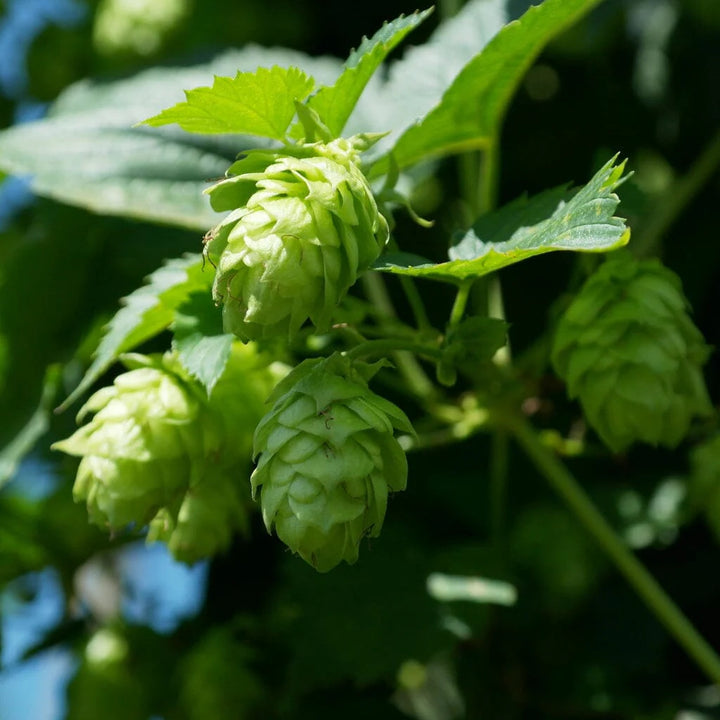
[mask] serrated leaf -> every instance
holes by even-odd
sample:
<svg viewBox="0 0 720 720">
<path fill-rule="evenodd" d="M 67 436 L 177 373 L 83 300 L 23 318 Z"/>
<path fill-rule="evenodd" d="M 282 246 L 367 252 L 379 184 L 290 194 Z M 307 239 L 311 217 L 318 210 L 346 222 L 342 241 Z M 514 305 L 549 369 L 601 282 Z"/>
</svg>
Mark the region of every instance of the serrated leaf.
<svg viewBox="0 0 720 720">
<path fill-rule="evenodd" d="M 365 37 L 359 47 L 351 53 L 346 62 L 342 73 L 333 86 L 323 87 L 309 100 L 308 105 L 316 111 L 333 134 L 339 137 L 365 86 L 392 49 L 400 43 L 408 33 L 420 24 L 431 14 L 433 8 L 420 12 L 416 12 L 406 17 L 402 15 L 393 21 L 386 23 L 369 39 Z"/>
<path fill-rule="evenodd" d="M 253 70 L 260 65 L 290 64 L 302 67 L 323 82 L 333 82 L 342 64 L 334 58 L 312 58 L 305 54 L 281 48 L 267 49 L 248 45 L 241 50 L 224 53 L 208 63 L 191 67 L 152 68 L 127 79 L 110 82 L 81 81 L 64 90 L 45 119 L 12 127 L 0 133 L 0 168 L 8 173 L 31 177 L 32 189 L 38 194 L 100 213 L 137 218 L 204 231 L 218 222 L 218 215 L 211 210 L 203 191 L 214 178 L 221 177 L 238 152 L 266 142 L 250 137 L 193 135 L 174 128 L 155 129 L 131 127 L 136 123 L 179 101 L 185 88 L 206 84 L 214 74 L 227 75 L 242 70 Z"/>
<path fill-rule="evenodd" d="M 174 320 L 176 310 L 193 291 L 204 289 L 208 291 L 212 280 L 212 272 L 203 272 L 202 262 L 199 256 L 189 255 L 171 260 L 147 277 L 147 284 L 137 289 L 123 300 L 123 306 L 108 323 L 107 330 L 97 349 L 92 363 L 78 386 L 62 404 L 58 410 L 64 410 L 92 385 L 110 366 L 120 354 L 126 352 L 168 328 Z"/>
<path fill-rule="evenodd" d="M 531 199 L 521 199 L 483 217 L 449 250 L 450 262 L 435 264 L 417 256 L 385 256 L 376 264 L 375 269 L 398 274 L 403 274 L 455 283 L 482 276 L 533 256 L 557 250 L 568 250 L 582 252 L 606 252 L 627 244 L 630 232 L 623 219 L 612 216 L 620 200 L 613 191 L 621 183 L 624 164 L 616 165 L 614 157 L 597 172 L 591 181 L 566 201 L 560 197 L 566 192 L 553 190 Z"/>
<path fill-rule="evenodd" d="M 475 0 L 467 5 L 463 13 L 472 21 L 479 17 L 491 17 L 489 31 L 484 28 L 478 39 L 478 53 L 464 66 L 451 83 L 443 88 L 444 92 L 438 104 L 428 108 L 405 130 L 392 149 L 395 162 L 402 168 L 430 158 L 487 147 L 496 136 L 507 106 L 520 80 L 545 45 L 553 38 L 598 4 L 601 0 L 546 0 L 540 5 L 531 5 L 519 19 L 510 22 L 509 0 Z M 372 168 L 373 176 L 386 172 L 389 163 L 385 157 Z M 443 43 L 434 44 L 435 53 L 442 53 Z M 498 28 L 498 20 L 508 23 Z M 383 95 L 391 98 L 391 89 Z M 448 38 L 452 41 L 453 34 L 448 32 Z M 452 48 L 447 47 L 448 54 L 452 54 Z"/>
<path fill-rule="evenodd" d="M 177 352 L 181 363 L 186 370 L 203 384 L 209 397 L 218 380 L 222 375 L 231 354 L 233 335 L 225 333 L 222 326 L 222 313 L 214 304 L 209 292 L 193 292 L 176 311 L 173 326 L 174 337 L 172 345 Z"/>
<path fill-rule="evenodd" d="M 188 132 L 213 134 L 218 133 L 244 134 L 283 140 L 295 113 L 295 101 L 303 101 L 313 89 L 314 79 L 296 67 L 284 68 L 276 66 L 269 68 L 259 68 L 253 72 L 239 72 L 233 77 L 215 76 L 212 87 L 201 87 L 186 91 L 186 102 L 177 104 L 142 122 L 153 127 L 175 123 Z"/>
</svg>

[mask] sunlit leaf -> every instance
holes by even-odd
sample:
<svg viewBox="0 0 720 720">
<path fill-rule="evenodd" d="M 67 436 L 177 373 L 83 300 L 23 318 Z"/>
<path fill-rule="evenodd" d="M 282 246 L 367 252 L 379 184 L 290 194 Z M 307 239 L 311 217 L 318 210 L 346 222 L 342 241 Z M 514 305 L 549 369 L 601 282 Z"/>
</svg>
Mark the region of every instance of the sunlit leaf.
<svg viewBox="0 0 720 720">
<path fill-rule="evenodd" d="M 142 122 L 153 127 L 176 123 L 186 131 L 198 133 L 228 133 L 253 135 L 282 140 L 295 113 L 295 101 L 303 101 L 313 89 L 314 80 L 297 67 L 283 68 L 276 66 L 269 69 L 259 68 L 253 72 L 239 72 L 233 77 L 216 76 L 211 87 L 201 87 L 186 91 L 186 100 Z"/>
<path fill-rule="evenodd" d="M 495 212 L 482 217 L 449 251 L 451 261 L 435 264 L 420 257 L 407 254 L 387 255 L 374 266 L 377 270 L 450 282 L 457 282 L 482 276 L 531 257 L 553 251 L 566 250 L 581 252 L 604 252 L 615 249 L 627 243 L 630 232 L 623 219 L 612 216 L 620 200 L 613 191 L 622 181 L 624 162 L 616 166 L 615 157 L 597 172 L 590 182 L 565 201 L 565 190 L 553 190 L 531 199 L 520 199 Z"/>
<path fill-rule="evenodd" d="M 222 312 L 214 305 L 210 292 L 195 292 L 178 308 L 173 325 L 174 338 L 173 346 L 178 352 L 180 361 L 187 371 L 204 385 L 209 395 L 217 381 L 223 373 L 231 352 L 233 335 L 224 333 L 222 325 Z"/>
<path fill-rule="evenodd" d="M 434 107 L 422 102 L 422 112 L 416 115 L 393 147 L 394 160 L 401 168 L 429 158 L 486 147 L 496 136 L 508 104 L 520 80 L 545 45 L 554 37 L 598 4 L 601 0 L 546 0 L 540 5 L 520 4 L 528 10 L 518 19 L 513 21 L 518 4 L 502 0 L 476 0 L 469 4 L 435 43 L 417 51 L 417 58 L 408 57 L 407 67 L 398 66 L 394 70 L 402 80 L 406 74 L 415 75 L 419 70 L 430 76 L 431 90 L 427 95 L 427 100 L 440 91 L 442 96 Z M 475 52 L 457 75 L 449 79 L 443 69 L 445 55 L 452 59 L 458 53 L 451 46 L 474 27 L 478 28 Z M 392 90 L 401 84 L 395 80 L 384 94 L 389 99 L 395 95 Z M 374 173 L 384 172 L 388 168 L 386 159 L 375 166 Z M 442 75 L 443 83 L 433 83 L 432 75 Z M 410 106 L 418 106 L 418 102 L 410 100 Z"/>
<path fill-rule="evenodd" d="M 367 83 L 392 49 L 402 41 L 407 34 L 427 18 L 432 11 L 432 7 L 422 12 L 416 12 L 406 17 L 402 16 L 391 22 L 385 23 L 379 31 L 370 39 L 364 38 L 360 46 L 348 57 L 341 75 L 333 85 L 323 87 L 309 100 L 308 105 L 318 113 L 331 132 L 339 136 L 345 125 Z"/>
</svg>

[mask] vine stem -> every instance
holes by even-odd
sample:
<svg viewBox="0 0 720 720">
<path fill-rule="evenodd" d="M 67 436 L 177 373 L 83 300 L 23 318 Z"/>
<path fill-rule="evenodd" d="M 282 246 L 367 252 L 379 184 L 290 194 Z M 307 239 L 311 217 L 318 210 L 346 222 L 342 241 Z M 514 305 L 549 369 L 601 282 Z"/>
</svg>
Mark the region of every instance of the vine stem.
<svg viewBox="0 0 720 720">
<path fill-rule="evenodd" d="M 618 569 L 666 629 L 686 651 L 712 682 L 720 685 L 720 657 L 698 632 L 679 608 L 644 566 L 621 540 L 562 462 L 543 444 L 538 434 L 524 418 L 518 416 L 501 420 L 519 443 L 536 466 L 610 558 Z"/>
<path fill-rule="evenodd" d="M 470 278 L 462 281 L 458 288 L 457 294 L 454 301 L 451 311 L 448 324 L 448 331 L 456 327 L 461 321 L 466 308 L 474 278 Z"/>
<path fill-rule="evenodd" d="M 394 352 L 394 361 L 399 371 L 405 378 L 412 391 L 420 398 L 431 399 L 436 393 L 435 387 L 415 357 L 406 351 Z M 396 319 L 397 313 L 382 278 L 375 271 L 362 274 L 361 278 L 365 292 L 370 301 L 383 313 L 389 318 Z M 398 350 L 397 346 L 390 350 Z"/>
<path fill-rule="evenodd" d="M 442 351 L 438 348 L 427 346 L 411 341 L 393 338 L 385 339 L 370 340 L 356 346 L 344 353 L 347 358 L 354 359 L 378 355 L 383 355 L 400 351 L 405 351 L 414 353 L 437 359 L 442 356 Z"/>
</svg>

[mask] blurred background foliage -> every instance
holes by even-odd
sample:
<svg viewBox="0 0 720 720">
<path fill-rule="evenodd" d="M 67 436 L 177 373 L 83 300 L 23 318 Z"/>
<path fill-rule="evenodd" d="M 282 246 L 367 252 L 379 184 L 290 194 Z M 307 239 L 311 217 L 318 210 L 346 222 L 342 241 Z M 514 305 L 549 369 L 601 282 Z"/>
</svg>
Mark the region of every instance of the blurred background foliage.
<svg viewBox="0 0 720 720">
<path fill-rule="evenodd" d="M 165 259 L 200 247 L 197 233 L 97 215 L 31 196 L 22 178 L 7 178 L 0 184 L 0 447 L 0 597 L 1 623 L 0 720 L 59 718 L 187 719 L 224 718 L 490 718 L 697 720 L 720 717 L 720 691 L 705 682 L 520 455 L 512 453 L 507 513 L 500 534 L 491 529 L 489 483 L 490 440 L 484 436 L 411 454 L 409 490 L 393 502 L 383 535 L 357 563 L 322 576 L 288 554 L 256 521 L 250 540 L 239 540 L 226 555 L 188 569 L 171 562 L 161 546 L 146 548 L 131 533 L 110 539 L 87 523 L 85 509 L 72 503 L 73 463 L 46 450 L 75 425 L 72 413 L 47 414 L 75 387 L 117 302 Z M 717 145 L 720 119 L 720 4 L 715 0 L 607 0 L 580 23 L 552 43 L 529 71 L 509 110 L 503 131 L 500 201 L 586 177 L 615 151 L 628 158 L 634 177 L 622 188 L 621 214 L 628 216 L 639 251 L 659 255 L 680 277 L 708 344 L 720 345 L 720 243 L 715 216 L 720 176 L 710 172 L 688 190 L 670 223 L 657 221 L 697 173 L 696 160 Z M 0 127 L 39 117 L 66 86 L 85 78 L 116 79 L 156 65 L 193 65 L 226 50 L 253 43 L 344 57 L 363 34 L 371 34 L 386 20 L 417 8 L 406 0 L 324 3 L 296 0 L 0 0 Z M 568 462 L 623 536 L 715 647 L 720 647 L 720 511 L 703 518 L 692 495 L 690 446 L 671 452 L 639 448 L 614 459 L 590 442 L 584 454 Z M 544 331 L 562 290 L 575 282 L 577 258 L 555 253 L 502 271 L 513 350 L 532 367 L 543 361 Z M 414 188 L 417 211 L 437 219 L 424 255 L 442 258 L 448 233 L 464 222 L 456 160 L 447 161 Z M 548 371 L 536 405 L 537 422 L 573 436 L 578 414 Z M 443 324 L 450 300 L 446 289 L 423 282 L 434 320 Z M 410 39 L 418 44 L 460 1 L 441 0 L 437 14 Z M 720 395 L 720 363 L 715 352 L 706 369 L 712 397 Z M 703 483 L 720 483 L 720 472 L 703 464 Z M 400 216 L 397 235 L 416 231 Z"/>
</svg>

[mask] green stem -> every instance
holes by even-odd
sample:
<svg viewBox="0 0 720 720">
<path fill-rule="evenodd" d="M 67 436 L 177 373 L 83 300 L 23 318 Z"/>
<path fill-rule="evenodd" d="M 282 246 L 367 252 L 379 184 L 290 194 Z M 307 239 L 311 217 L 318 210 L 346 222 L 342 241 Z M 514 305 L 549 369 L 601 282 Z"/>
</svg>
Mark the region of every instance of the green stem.
<svg viewBox="0 0 720 720">
<path fill-rule="evenodd" d="M 651 255 L 666 233 L 702 188 L 717 170 L 720 165 L 720 130 L 703 150 L 685 175 L 675 181 L 656 201 L 646 223 L 633 239 L 632 246 L 635 253 L 640 256 Z"/>
<path fill-rule="evenodd" d="M 448 331 L 454 328 L 461 322 L 468 301 L 470 292 L 474 278 L 464 280 L 459 286 L 457 294 L 454 301 L 451 311 L 448 326 Z"/>
<path fill-rule="evenodd" d="M 353 359 L 363 358 L 372 356 L 385 355 L 399 351 L 406 351 L 436 359 L 442 357 L 442 351 L 438 348 L 420 344 L 415 342 L 395 338 L 387 339 L 369 340 L 345 352 L 346 357 Z"/>
<path fill-rule="evenodd" d="M 483 152 L 480 167 L 480 173 L 478 193 L 478 215 L 483 214 L 488 212 L 495 208 L 497 203 L 499 175 L 499 138 L 494 136 L 487 147 Z"/>
<path fill-rule="evenodd" d="M 428 331 L 433 328 L 428 318 L 422 298 L 412 278 L 400 276 L 400 282 L 412 311 L 417 328 L 422 331 Z"/>
<path fill-rule="evenodd" d="M 436 393 L 436 388 L 414 356 L 407 352 L 395 352 L 393 356 L 396 366 L 405 379 L 409 387 L 418 398 L 424 398 L 428 399 L 434 397 Z M 369 300 L 388 318 L 397 319 L 397 313 L 381 277 L 375 272 L 368 272 L 361 276 L 365 292 Z M 393 342 L 391 341 L 374 341 L 378 342 Z"/>
<path fill-rule="evenodd" d="M 506 424 L 532 461 L 603 549 L 652 612 L 695 662 L 714 683 L 720 684 L 720 657 L 698 632 L 683 613 L 631 551 L 627 547 L 596 508 L 588 496 L 562 462 L 544 445 L 536 432 L 525 419 L 518 417 L 506 420 Z"/>
</svg>

